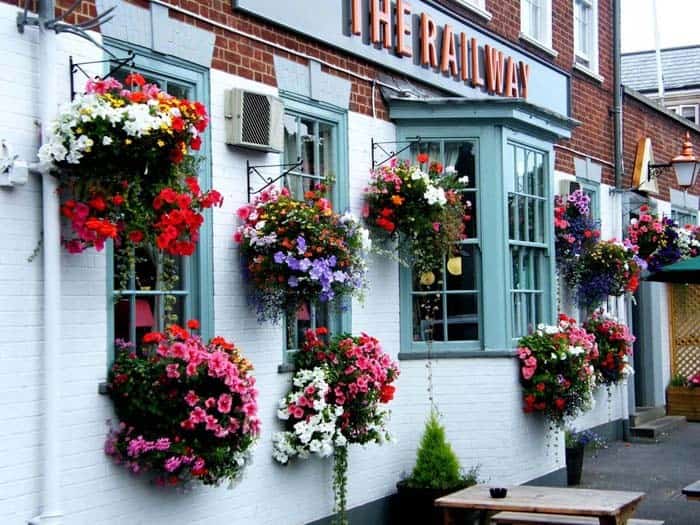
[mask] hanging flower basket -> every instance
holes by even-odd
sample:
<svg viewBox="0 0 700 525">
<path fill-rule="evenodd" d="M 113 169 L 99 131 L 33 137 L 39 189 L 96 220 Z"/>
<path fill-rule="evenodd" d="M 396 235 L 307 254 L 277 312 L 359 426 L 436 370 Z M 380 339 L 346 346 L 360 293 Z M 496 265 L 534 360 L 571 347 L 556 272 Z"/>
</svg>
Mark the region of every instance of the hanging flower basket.
<svg viewBox="0 0 700 525">
<path fill-rule="evenodd" d="M 521 338 L 518 344 L 518 352 L 525 413 L 539 412 L 544 414 L 553 425 L 560 427 L 564 424 L 566 418 L 573 418 L 590 406 L 592 389 L 594 385 L 594 369 L 590 362 L 598 357 L 598 351 L 594 336 L 578 326 L 575 320 L 560 313 L 558 325 L 554 326 L 539 325 L 535 332 Z"/>
<path fill-rule="evenodd" d="M 341 216 L 333 211 L 328 200 L 323 197 L 326 188 L 321 184 L 313 191 L 307 192 L 305 202 L 294 200 L 286 189 L 265 191 L 254 202 L 239 209 L 237 213 L 243 224 L 236 229 L 234 239 L 240 246 L 245 266 L 250 276 L 249 286 L 251 301 L 256 308 L 259 321 L 277 321 L 285 314 L 295 314 L 303 304 L 332 303 L 342 306 L 343 300 L 354 295 L 360 295 L 365 285 L 365 257 L 369 247 L 369 234 L 349 212 Z"/>
<path fill-rule="evenodd" d="M 632 369 L 629 363 L 629 357 L 632 353 L 635 337 L 630 332 L 627 326 L 619 322 L 601 309 L 593 312 L 584 325 L 585 329 L 595 336 L 598 349 L 598 358 L 591 360 L 597 374 L 598 382 L 610 386 L 618 383 L 632 373 Z"/>
<path fill-rule="evenodd" d="M 599 241 L 600 233 L 597 222 L 590 217 L 590 198 L 580 190 L 576 190 L 564 200 L 561 196 L 555 196 L 555 240 L 557 265 L 561 274 L 569 284 L 575 282 L 576 268 L 581 256 Z"/>
<path fill-rule="evenodd" d="M 373 238 L 380 242 L 397 241 L 399 259 L 416 269 L 421 274 L 428 275 L 442 268 L 443 257 L 456 251 L 456 243 L 464 238 L 465 222 L 471 221 L 471 203 L 459 192 L 467 187 L 469 177 L 460 177 L 456 172 L 444 173 L 442 164 L 435 162 L 430 163 L 427 154 L 419 154 L 419 165 L 414 165 L 394 159 L 389 164 L 374 171 L 365 195 L 366 202 L 363 215 L 372 233 Z"/>
<path fill-rule="evenodd" d="M 304 459 L 313 454 L 323 457 L 334 456 L 334 476 L 333 483 L 339 520 L 341 524 L 346 523 L 347 449 L 349 444 L 381 443 L 389 438 L 386 426 L 389 413 L 383 406 L 393 399 L 395 388 L 392 384 L 399 374 L 398 366 L 382 350 L 378 340 L 365 334 L 358 337 L 344 335 L 333 337 L 328 344 L 322 340 L 327 334 L 325 327 L 307 331 L 305 344 L 295 357 L 296 372 L 293 377 L 291 390 L 279 403 L 278 417 L 285 422 L 286 430 L 273 435 L 273 458 L 284 464 L 296 457 Z"/>
<path fill-rule="evenodd" d="M 587 308 L 600 306 L 609 296 L 621 296 L 628 292 L 633 293 L 638 288 L 642 264 L 629 242 L 622 243 L 611 240 L 596 243 L 591 249 L 584 252 L 581 256 L 572 277 L 572 283 L 575 288 L 575 295 L 580 305 Z"/>
<path fill-rule="evenodd" d="M 201 147 L 201 136 L 208 124 L 206 109 L 201 103 L 176 98 L 162 91 L 155 85 L 146 83 L 142 76 L 134 74 L 127 76 L 128 90 L 112 77 L 102 81 L 88 81 L 85 95 L 80 95 L 60 109 L 58 120 L 53 123 L 49 140 L 39 151 L 40 161 L 51 165 L 58 178 L 62 214 L 70 223 L 70 233 L 63 241 L 68 252 L 79 253 L 90 247 L 101 250 L 107 240 L 112 239 L 116 246 L 130 248 L 156 245 L 163 252 L 172 255 L 192 255 L 199 236 L 203 210 L 222 203 L 221 195 L 214 190 L 202 192 L 196 178 L 196 160 L 188 153 Z"/>
<path fill-rule="evenodd" d="M 143 346 L 137 350 L 129 342 L 117 344 L 121 347 L 109 376 L 109 391 L 119 422 L 109 433 L 105 446 L 105 453 L 134 473 L 146 473 L 158 483 L 176 486 L 195 481 L 210 485 L 235 481 L 248 463 L 251 449 L 259 434 L 260 424 L 257 414 L 257 393 L 251 365 L 234 345 L 217 336 L 207 344 L 184 328 L 172 324 L 165 333 L 150 333 L 145 336 Z M 198 328 L 197 321 L 189 321 L 189 327 Z"/>
</svg>

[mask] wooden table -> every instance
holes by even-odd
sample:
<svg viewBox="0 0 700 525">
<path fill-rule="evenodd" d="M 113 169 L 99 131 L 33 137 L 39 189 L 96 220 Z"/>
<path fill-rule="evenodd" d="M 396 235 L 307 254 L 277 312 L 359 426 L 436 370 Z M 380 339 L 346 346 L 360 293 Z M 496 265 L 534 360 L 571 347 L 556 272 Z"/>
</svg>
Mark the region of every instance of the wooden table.
<svg viewBox="0 0 700 525">
<path fill-rule="evenodd" d="M 699 480 L 685 487 L 682 492 L 688 500 L 696 501 L 700 501 L 700 480 Z"/>
<path fill-rule="evenodd" d="M 450 509 L 469 509 L 482 511 L 482 524 L 488 524 L 492 515 L 500 511 L 529 512 L 548 514 L 557 514 L 598 517 L 600 525 L 624 525 L 631 516 L 645 494 L 636 492 L 529 486 L 509 486 L 507 496 L 501 500 L 490 497 L 488 485 L 476 485 L 435 500 L 435 505 L 443 508 L 444 524 L 451 525 Z"/>
</svg>

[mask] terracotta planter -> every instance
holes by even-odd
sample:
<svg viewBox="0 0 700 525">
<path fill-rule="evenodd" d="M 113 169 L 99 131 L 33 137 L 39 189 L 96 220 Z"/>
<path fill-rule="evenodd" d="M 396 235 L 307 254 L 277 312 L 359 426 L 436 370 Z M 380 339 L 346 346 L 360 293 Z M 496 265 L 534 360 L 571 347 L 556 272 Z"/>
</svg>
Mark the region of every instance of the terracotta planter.
<svg viewBox="0 0 700 525">
<path fill-rule="evenodd" d="M 436 499 L 466 487 L 458 487 L 448 490 L 407 487 L 404 482 L 398 482 L 397 486 L 398 496 L 397 523 L 404 524 L 412 523 L 424 525 L 443 525 L 442 512 L 433 505 Z M 478 512 L 453 509 L 450 514 L 454 525 L 472 525 L 478 517 Z"/>
<path fill-rule="evenodd" d="M 667 414 L 677 416 L 685 416 L 688 421 L 700 421 L 700 388 L 668 387 L 667 392 Z"/>
</svg>

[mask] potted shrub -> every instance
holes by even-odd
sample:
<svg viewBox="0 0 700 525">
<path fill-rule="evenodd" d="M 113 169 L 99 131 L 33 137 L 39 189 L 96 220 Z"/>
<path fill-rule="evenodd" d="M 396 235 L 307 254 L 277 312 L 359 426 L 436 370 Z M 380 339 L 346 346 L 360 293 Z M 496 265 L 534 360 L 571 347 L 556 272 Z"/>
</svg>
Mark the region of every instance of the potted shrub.
<svg viewBox="0 0 700 525">
<path fill-rule="evenodd" d="M 672 379 L 667 391 L 667 411 L 668 415 L 684 416 L 690 421 L 700 421 L 700 371 L 686 378 L 678 373 Z"/>
<path fill-rule="evenodd" d="M 604 440 L 594 432 L 587 430 L 581 432 L 577 432 L 573 430 L 565 430 L 565 451 L 567 475 L 567 486 L 579 485 L 581 480 L 583 462 L 585 449 L 591 447 L 597 450 L 605 446 Z"/>
<path fill-rule="evenodd" d="M 453 449 L 446 439 L 444 427 L 440 423 L 437 411 L 432 411 L 427 421 L 417 454 L 417 460 L 411 475 L 397 484 L 398 496 L 398 523 L 442 524 L 440 513 L 434 506 L 435 499 L 473 485 L 477 484 L 477 471 L 475 467 L 465 474 L 461 468 L 459 461 Z M 454 513 L 458 523 L 472 523 L 474 512 L 465 512 L 461 515 Z"/>
</svg>

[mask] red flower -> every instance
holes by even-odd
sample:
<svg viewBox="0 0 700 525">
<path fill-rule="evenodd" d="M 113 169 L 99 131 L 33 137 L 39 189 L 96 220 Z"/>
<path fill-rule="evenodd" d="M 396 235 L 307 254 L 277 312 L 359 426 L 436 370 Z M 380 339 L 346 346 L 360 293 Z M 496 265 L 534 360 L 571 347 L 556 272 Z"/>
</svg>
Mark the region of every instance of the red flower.
<svg viewBox="0 0 700 525">
<path fill-rule="evenodd" d="M 171 123 L 173 130 L 180 132 L 184 130 L 185 124 L 184 120 L 180 117 L 175 116 L 174 118 L 173 116 Z"/>
<path fill-rule="evenodd" d="M 130 101 L 134 103 L 144 103 L 148 100 L 146 94 L 140 91 L 136 91 L 131 93 L 127 96 Z"/>
<path fill-rule="evenodd" d="M 197 136 L 190 141 L 190 146 L 192 150 L 199 151 L 201 147 L 202 142 L 201 137 Z"/>
<path fill-rule="evenodd" d="M 566 404 L 566 400 L 562 398 L 556 398 L 554 402 L 555 405 L 558 410 L 562 410 L 565 408 Z"/>
<path fill-rule="evenodd" d="M 191 319 L 186 322 L 188 328 L 192 330 L 198 330 L 200 327 L 200 322 L 195 319 Z"/>
<path fill-rule="evenodd" d="M 196 177 L 189 177 L 185 179 L 185 182 L 188 187 L 192 193 L 196 196 L 198 196 L 201 192 L 201 190 Z"/>
<path fill-rule="evenodd" d="M 395 391 L 395 387 L 391 385 L 385 385 L 381 387 L 380 398 L 380 403 L 387 403 L 393 399 Z"/>
<path fill-rule="evenodd" d="M 117 194 L 118 195 L 113 196 L 112 199 L 113 204 L 117 206 L 121 206 L 124 202 L 125 201 L 123 197 L 122 196 Z"/>
<path fill-rule="evenodd" d="M 141 87 L 146 83 L 145 78 L 141 75 L 137 73 L 131 73 L 125 77 L 125 84 L 132 87 L 135 85 Z"/>
<path fill-rule="evenodd" d="M 145 334 L 142 340 L 144 344 L 158 343 L 165 340 L 165 336 L 159 332 L 150 332 Z"/>
<path fill-rule="evenodd" d="M 429 155 L 426 153 L 420 153 L 417 155 L 417 159 L 418 163 L 422 164 L 427 163 L 429 159 Z"/>
<path fill-rule="evenodd" d="M 88 200 L 88 205 L 92 208 L 100 212 L 104 211 L 106 208 L 106 204 L 103 198 L 99 196 L 95 197 L 89 201 Z"/>
<path fill-rule="evenodd" d="M 540 382 L 536 384 L 536 390 L 540 392 L 544 392 L 546 388 L 545 385 L 545 384 Z"/>
<path fill-rule="evenodd" d="M 316 330 L 316 335 L 320 336 L 322 335 L 326 335 L 329 333 L 327 328 L 322 326 L 323 327 L 318 327 Z"/>
<path fill-rule="evenodd" d="M 128 237 L 131 242 L 136 244 L 141 242 L 144 238 L 144 234 L 142 231 L 138 230 L 134 230 L 130 232 L 129 231 Z"/>
</svg>

